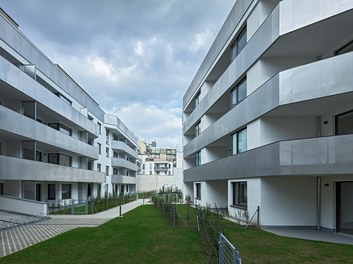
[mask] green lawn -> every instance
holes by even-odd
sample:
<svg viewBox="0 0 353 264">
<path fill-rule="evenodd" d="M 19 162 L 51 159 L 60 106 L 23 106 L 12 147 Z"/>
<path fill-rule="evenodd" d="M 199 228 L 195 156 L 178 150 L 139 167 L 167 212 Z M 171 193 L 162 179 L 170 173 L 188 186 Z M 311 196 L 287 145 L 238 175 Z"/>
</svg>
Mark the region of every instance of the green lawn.
<svg viewBox="0 0 353 264">
<path fill-rule="evenodd" d="M 173 228 L 170 220 L 165 219 L 160 212 L 150 205 L 146 205 L 138 208 L 126 214 L 121 218 L 117 218 L 97 228 L 81 228 L 68 232 L 9 256 L 0 259 L 0 263 L 209 263 L 209 259 L 204 254 L 199 234 L 195 228 L 179 227 Z M 280 237 L 264 231 L 254 228 L 247 229 L 234 223 L 224 220 L 223 225 L 226 236 L 238 247 L 244 263 L 353 263 L 353 246 L 310 241 L 298 239 Z M 192 221 L 194 221 L 193 209 L 189 211 L 184 205 L 177 208 L 182 214 L 191 213 Z"/>
<path fill-rule="evenodd" d="M 329 243 L 282 237 L 254 228 L 245 229 L 244 226 L 240 226 L 225 220 L 224 227 L 224 232 L 229 239 L 239 250 L 245 264 L 252 263 L 353 263 L 353 246 L 347 245 Z"/>
<path fill-rule="evenodd" d="M 150 205 L 138 207 L 138 208 L 126 214 L 121 218 L 116 218 L 101 226 L 96 228 L 80 228 L 63 234 L 6 257 L 0 259 L 0 263 L 209 263 L 209 261 L 203 253 L 202 244 L 198 233 L 195 229 L 183 228 L 173 228 L 168 220 L 163 217 L 160 212 Z"/>
</svg>

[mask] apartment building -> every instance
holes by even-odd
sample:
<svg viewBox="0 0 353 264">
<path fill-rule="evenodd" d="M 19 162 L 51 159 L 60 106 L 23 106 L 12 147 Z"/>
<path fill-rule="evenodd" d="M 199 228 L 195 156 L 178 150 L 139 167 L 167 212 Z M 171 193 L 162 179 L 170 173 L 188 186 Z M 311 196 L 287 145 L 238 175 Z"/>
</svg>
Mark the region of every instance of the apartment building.
<svg viewBox="0 0 353 264">
<path fill-rule="evenodd" d="M 181 189 L 183 188 L 182 175 L 182 153 L 175 148 L 169 148 L 157 147 L 155 141 L 148 145 L 145 141 L 139 141 L 139 156 L 141 161 L 140 170 L 137 176 L 137 187 L 139 192 L 144 191 L 149 191 L 156 190 L 168 187 Z"/>
<path fill-rule="evenodd" d="M 73 80 L 59 65 L 55 64 L 32 43 L 19 29 L 17 24 L 4 11 L 0 10 L 0 198 L 0 209 L 30 213 L 46 214 L 46 204 L 64 203 L 74 199 L 78 201 L 111 193 L 134 192 L 136 185 L 137 138 L 116 116 L 107 114 L 99 107 L 98 103 Z"/>
<path fill-rule="evenodd" d="M 259 210 L 260 226 L 288 226 L 316 228 L 353 233 L 353 210 L 350 205 L 353 201 L 353 73 L 353 33 L 348 26 L 353 23 L 353 0 L 308 1 L 294 0 L 237 0 L 186 92 L 183 99 L 183 131 L 184 181 L 188 192 L 202 205 L 211 204 L 226 205 L 231 216 L 247 221 Z"/>
</svg>

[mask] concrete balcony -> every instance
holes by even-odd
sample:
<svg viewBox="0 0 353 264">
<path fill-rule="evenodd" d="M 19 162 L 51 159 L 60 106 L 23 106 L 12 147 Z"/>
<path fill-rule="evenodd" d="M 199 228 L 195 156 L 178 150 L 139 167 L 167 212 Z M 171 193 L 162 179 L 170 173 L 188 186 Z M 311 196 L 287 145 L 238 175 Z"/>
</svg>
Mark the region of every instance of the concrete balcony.
<svg viewBox="0 0 353 264">
<path fill-rule="evenodd" d="M 94 147 L 83 142 L 58 131 L 50 127 L 18 113 L 11 110 L 5 107 L 0 105 L 0 129 L 9 133 L 17 135 L 21 138 L 33 140 L 49 145 L 56 148 L 63 149 L 70 152 L 75 153 L 81 156 L 85 156 L 94 159 L 98 159 L 98 150 Z"/>
<path fill-rule="evenodd" d="M 137 152 L 133 150 L 133 149 L 123 142 L 119 141 L 117 141 L 113 140 L 112 142 L 111 140 L 111 147 L 112 149 L 122 151 L 126 153 L 132 157 L 136 159 L 138 159 L 139 158 Z"/>
<path fill-rule="evenodd" d="M 309 1 L 301 1 L 287 0 L 281 1 L 248 42 L 246 46 L 224 72 L 214 85 L 201 101 L 197 107 L 184 121 L 183 134 L 192 128 L 201 118 L 217 101 L 222 95 L 229 91 L 236 81 L 245 74 L 252 65 L 262 57 L 271 58 L 292 58 L 299 57 L 308 58 L 312 61 L 317 60 L 317 57 L 330 51 L 337 44 L 337 40 L 346 40 L 350 34 L 349 29 L 341 25 L 353 24 L 353 2 L 349 1 L 343 1 L 338 4 L 334 2 L 317 0 Z M 185 94 L 183 107 L 184 111 L 192 101 L 192 97 L 195 91 L 204 77 L 196 75 L 192 83 Z M 220 50 L 224 47 L 216 47 Z M 208 67 L 204 74 L 210 69 Z M 204 61 L 208 61 L 207 56 Z M 200 69 L 204 67 L 202 63 Z"/>
<path fill-rule="evenodd" d="M 112 180 L 112 184 L 136 184 L 136 177 L 134 177 L 123 175 L 112 175 L 111 182 Z"/>
<path fill-rule="evenodd" d="M 14 57 L 19 57 L 20 54 L 22 60 L 26 60 L 22 63 L 29 63 L 37 66 L 37 76 L 41 76 L 43 78 L 49 78 L 51 82 L 61 88 L 69 94 L 82 105 L 95 115 L 98 119 L 103 120 L 104 118 L 104 113 L 95 100 L 91 97 L 74 81 L 58 67 L 45 55 L 21 32 L 7 21 L 4 17 L 0 17 L 0 26 L 1 24 L 0 39 L 4 42 L 4 47 L 10 54 L 12 53 Z M 8 47 L 9 45 L 12 49 Z"/>
<path fill-rule="evenodd" d="M 78 111 L 60 99 L 55 95 L 32 78 L 0 56 L 0 80 L 9 85 L 1 85 L 2 92 L 6 95 L 7 91 L 10 94 L 14 94 L 14 90 L 19 94 L 25 94 L 38 103 L 37 107 L 37 111 L 45 115 L 51 116 L 55 120 L 64 120 L 73 127 L 75 127 L 79 130 L 85 130 L 97 137 L 98 133 L 96 125 Z"/>
<path fill-rule="evenodd" d="M 118 134 L 121 134 L 131 142 L 132 144 L 137 146 L 138 140 L 138 139 L 133 133 L 117 116 L 108 114 L 105 114 L 104 117 L 104 122 L 107 128 L 108 128 L 114 131 L 114 130 L 118 132 Z"/>
<path fill-rule="evenodd" d="M 156 171 L 168 171 L 169 168 L 167 167 L 161 167 L 155 166 L 154 169 Z"/>
<path fill-rule="evenodd" d="M 120 167 L 128 169 L 134 171 L 138 171 L 138 166 L 135 164 L 127 160 L 120 158 L 112 158 L 112 166 L 115 167 Z"/>
<path fill-rule="evenodd" d="M 4 156 L 0 156 L 0 180 L 21 180 L 44 181 L 52 181 L 56 182 L 60 181 L 65 182 L 80 182 L 97 183 L 101 183 L 105 181 L 105 173 L 75 168 L 46 163 Z"/>
<path fill-rule="evenodd" d="M 350 69 L 353 69 L 353 52 L 319 61 L 313 63 L 283 71 L 277 74 L 247 97 L 242 102 L 232 109 L 211 125 L 198 136 L 184 146 L 184 157 L 188 157 L 192 154 L 243 126 L 264 115 L 285 116 L 310 116 L 314 117 L 323 114 L 323 110 L 327 111 L 337 109 L 343 105 L 352 102 L 353 98 L 353 76 Z M 184 131 L 189 130 L 189 123 L 184 123 Z"/>
<path fill-rule="evenodd" d="M 244 178 L 274 176 L 319 176 L 342 175 L 351 175 L 353 180 L 353 158 L 352 153 L 353 139 L 353 135 L 338 136 L 303 139 L 299 140 L 281 141 L 251 150 L 245 152 L 237 155 L 231 156 L 196 167 L 184 171 L 184 182 L 190 182 L 212 180 L 222 180 Z"/>
</svg>

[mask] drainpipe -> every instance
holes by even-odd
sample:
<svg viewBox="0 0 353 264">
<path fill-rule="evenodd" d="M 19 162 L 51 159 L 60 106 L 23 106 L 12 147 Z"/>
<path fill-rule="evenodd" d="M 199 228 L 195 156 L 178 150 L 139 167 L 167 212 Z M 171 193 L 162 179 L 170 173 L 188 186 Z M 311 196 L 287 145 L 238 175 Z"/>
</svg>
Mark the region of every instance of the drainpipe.
<svg viewBox="0 0 353 264">
<path fill-rule="evenodd" d="M 320 231 L 321 229 L 321 177 L 317 177 L 317 230 Z"/>
</svg>

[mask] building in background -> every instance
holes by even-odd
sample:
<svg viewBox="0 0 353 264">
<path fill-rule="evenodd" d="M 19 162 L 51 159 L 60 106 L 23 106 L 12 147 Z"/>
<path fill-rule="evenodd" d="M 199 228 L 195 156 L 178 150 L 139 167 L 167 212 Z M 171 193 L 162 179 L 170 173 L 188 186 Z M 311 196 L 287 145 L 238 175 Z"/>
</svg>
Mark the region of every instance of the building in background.
<svg viewBox="0 0 353 264">
<path fill-rule="evenodd" d="M 339 1 L 261 0 L 237 0 L 183 98 L 183 134 L 184 180 L 187 192 L 201 205 L 210 204 L 226 205 L 231 215 L 246 221 L 259 211 L 260 226 L 289 226 L 317 228 L 347 232 L 353 232 L 353 209 L 351 205 L 353 198 L 353 70 L 353 33 L 346 25 L 353 24 L 353 2 L 348 0 Z"/>
<path fill-rule="evenodd" d="M 99 107 L 98 103 L 77 84 L 59 65 L 53 63 L 18 29 L 18 25 L 2 10 L 0 10 L 0 154 L 0 209 L 30 213 L 46 213 L 45 204 L 65 203 L 72 200 L 81 201 L 94 196 L 101 196 L 114 193 L 136 192 L 137 157 L 137 138 L 116 116 L 107 114 Z"/>
<path fill-rule="evenodd" d="M 137 188 L 139 192 L 146 191 L 156 190 L 164 188 L 175 188 L 182 189 L 183 185 L 182 180 L 182 153 L 175 148 L 163 148 L 157 147 L 156 141 L 153 141 L 152 144 L 148 144 L 144 141 L 140 140 L 138 144 L 140 148 L 139 154 L 141 161 L 141 165 L 140 170 L 137 177 Z"/>
</svg>

